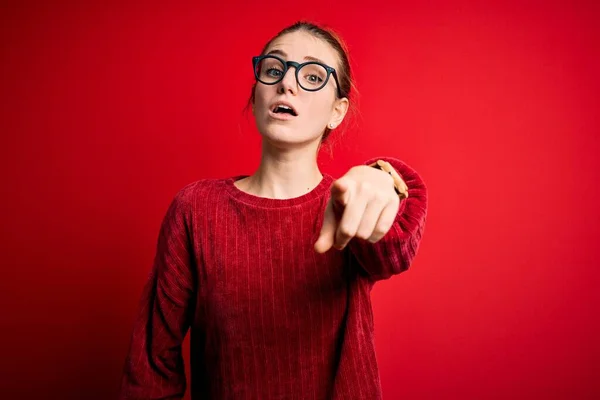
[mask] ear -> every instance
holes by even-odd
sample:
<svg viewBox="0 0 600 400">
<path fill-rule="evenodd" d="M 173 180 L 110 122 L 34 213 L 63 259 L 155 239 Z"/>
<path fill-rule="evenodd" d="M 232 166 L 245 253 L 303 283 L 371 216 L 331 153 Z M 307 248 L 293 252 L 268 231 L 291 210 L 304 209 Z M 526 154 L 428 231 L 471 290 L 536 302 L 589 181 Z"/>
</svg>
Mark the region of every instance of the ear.
<svg viewBox="0 0 600 400">
<path fill-rule="evenodd" d="M 331 117 L 328 126 L 330 129 L 334 129 L 341 124 L 348 110 L 349 104 L 349 100 L 345 97 L 340 99 L 336 99 L 333 108 Z"/>
</svg>

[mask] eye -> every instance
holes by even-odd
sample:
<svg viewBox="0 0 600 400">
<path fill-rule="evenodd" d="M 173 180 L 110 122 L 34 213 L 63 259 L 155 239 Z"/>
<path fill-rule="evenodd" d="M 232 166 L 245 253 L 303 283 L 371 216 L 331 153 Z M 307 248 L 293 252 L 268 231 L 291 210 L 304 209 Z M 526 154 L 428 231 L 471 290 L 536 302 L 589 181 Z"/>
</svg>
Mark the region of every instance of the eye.
<svg viewBox="0 0 600 400">
<path fill-rule="evenodd" d="M 307 63 L 302 67 L 301 72 L 302 77 L 301 81 L 308 86 L 314 88 L 321 87 L 325 81 L 327 77 L 327 70 L 321 65 L 317 63 Z"/>
<path fill-rule="evenodd" d="M 323 82 L 323 80 L 320 76 L 312 74 L 306 76 L 306 80 L 311 83 L 319 83 Z"/>
<path fill-rule="evenodd" d="M 281 76 L 282 72 L 282 70 L 275 68 L 270 68 L 266 70 L 266 74 L 271 77 L 277 78 Z"/>
</svg>

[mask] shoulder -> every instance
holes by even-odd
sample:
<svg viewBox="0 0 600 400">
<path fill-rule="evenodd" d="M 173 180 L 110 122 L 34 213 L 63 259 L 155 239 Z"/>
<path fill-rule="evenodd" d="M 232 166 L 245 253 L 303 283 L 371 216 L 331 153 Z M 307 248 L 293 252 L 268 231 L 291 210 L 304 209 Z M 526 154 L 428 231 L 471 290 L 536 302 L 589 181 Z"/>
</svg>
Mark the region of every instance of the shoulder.
<svg viewBox="0 0 600 400">
<path fill-rule="evenodd" d="M 192 209 L 197 209 L 199 203 L 208 201 L 213 202 L 217 202 L 225 196 L 227 195 L 227 187 L 229 183 L 233 178 L 231 177 L 227 177 L 223 178 L 210 178 L 200 179 L 186 184 L 178 189 L 172 197 L 171 202 L 171 207 L 176 209 L 189 211 Z"/>
<path fill-rule="evenodd" d="M 201 195 L 205 192 L 217 189 L 224 183 L 226 179 L 222 178 L 208 178 L 204 179 L 200 179 L 186 184 L 178 189 L 174 197 L 179 200 L 184 201 L 189 201 Z"/>
</svg>

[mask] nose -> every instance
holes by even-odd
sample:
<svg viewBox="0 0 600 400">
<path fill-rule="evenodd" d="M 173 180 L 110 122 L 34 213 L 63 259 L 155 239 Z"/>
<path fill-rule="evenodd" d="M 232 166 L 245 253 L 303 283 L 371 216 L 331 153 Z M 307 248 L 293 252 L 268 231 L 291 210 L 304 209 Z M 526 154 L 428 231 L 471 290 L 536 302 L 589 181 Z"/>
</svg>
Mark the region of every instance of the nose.
<svg viewBox="0 0 600 400">
<path fill-rule="evenodd" d="M 290 67 L 287 71 L 283 78 L 279 83 L 278 89 L 280 93 L 284 93 L 289 92 L 292 94 L 296 95 L 298 91 L 298 84 L 295 75 L 296 71 L 295 67 Z"/>
</svg>

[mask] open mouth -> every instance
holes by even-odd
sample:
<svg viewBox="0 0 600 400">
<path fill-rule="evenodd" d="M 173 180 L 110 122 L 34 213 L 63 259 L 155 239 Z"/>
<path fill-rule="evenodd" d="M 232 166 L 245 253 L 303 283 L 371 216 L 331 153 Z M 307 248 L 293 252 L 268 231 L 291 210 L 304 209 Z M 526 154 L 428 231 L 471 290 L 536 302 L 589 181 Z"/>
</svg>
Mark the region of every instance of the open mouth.
<svg viewBox="0 0 600 400">
<path fill-rule="evenodd" d="M 291 107 L 283 104 L 276 104 L 272 110 L 273 114 L 289 114 L 293 116 L 297 116 L 297 112 Z"/>
</svg>

